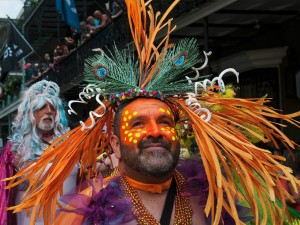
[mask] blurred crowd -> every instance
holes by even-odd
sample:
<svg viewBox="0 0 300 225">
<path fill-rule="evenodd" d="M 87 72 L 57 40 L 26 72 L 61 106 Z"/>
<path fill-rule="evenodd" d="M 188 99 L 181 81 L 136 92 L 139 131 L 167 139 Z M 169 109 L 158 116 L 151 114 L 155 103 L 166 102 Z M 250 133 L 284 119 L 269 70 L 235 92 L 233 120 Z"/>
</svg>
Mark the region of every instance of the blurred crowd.
<svg viewBox="0 0 300 225">
<path fill-rule="evenodd" d="M 78 47 L 100 31 L 109 24 L 121 16 L 125 11 L 125 4 L 124 0 L 112 0 L 107 3 L 106 9 L 98 9 L 93 12 L 93 15 L 90 15 L 85 19 L 80 22 L 80 31 L 70 27 L 70 31 L 61 41 L 55 48 L 52 53 L 45 53 L 43 60 L 40 60 L 40 62 L 30 62 L 24 65 L 23 65 L 26 71 L 26 83 L 29 84 L 33 82 L 37 79 L 46 75 L 49 70 L 51 70 L 56 73 L 59 72 L 59 66 L 60 62 L 68 56 L 72 52 L 78 48 Z"/>
</svg>

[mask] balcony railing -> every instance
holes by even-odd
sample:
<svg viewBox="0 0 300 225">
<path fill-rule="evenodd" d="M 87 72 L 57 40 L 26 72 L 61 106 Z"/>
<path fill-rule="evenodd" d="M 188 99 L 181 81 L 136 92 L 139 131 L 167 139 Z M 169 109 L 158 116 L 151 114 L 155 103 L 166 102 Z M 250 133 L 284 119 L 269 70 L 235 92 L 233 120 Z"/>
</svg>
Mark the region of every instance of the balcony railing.
<svg viewBox="0 0 300 225">
<path fill-rule="evenodd" d="M 82 80 L 83 76 L 84 60 L 96 53 L 92 49 L 100 48 L 104 50 L 111 49 L 115 42 L 116 46 L 122 49 L 129 41 L 131 37 L 129 33 L 128 25 L 121 20 L 119 20 L 111 23 L 106 27 L 84 43 L 74 51 L 68 55 L 65 59 L 60 62 L 59 67 L 59 72 L 54 72 L 53 70 L 49 70 L 43 77 L 34 81 L 35 82 L 41 79 L 45 79 L 50 80 L 56 82 L 60 86 L 62 90 L 66 90 L 72 85 L 80 83 Z M 28 84 L 31 85 L 32 83 Z"/>
</svg>

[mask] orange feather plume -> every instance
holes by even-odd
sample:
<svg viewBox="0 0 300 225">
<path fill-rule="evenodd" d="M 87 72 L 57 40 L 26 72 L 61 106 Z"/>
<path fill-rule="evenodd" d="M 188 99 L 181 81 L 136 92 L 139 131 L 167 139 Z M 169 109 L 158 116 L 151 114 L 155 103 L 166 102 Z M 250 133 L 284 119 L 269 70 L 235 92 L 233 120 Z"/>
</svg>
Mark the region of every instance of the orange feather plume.
<svg viewBox="0 0 300 225">
<path fill-rule="evenodd" d="M 157 19 L 160 15 L 160 11 L 155 14 L 150 4 L 151 0 L 149 0 L 146 4 L 144 0 L 138 1 L 126 0 L 127 9 L 128 15 L 128 19 L 130 28 L 135 45 L 139 60 L 140 66 L 140 74 L 139 87 L 144 88 L 155 74 L 154 75 L 154 71 L 160 58 L 164 55 L 166 49 L 169 48 L 169 36 L 172 31 L 177 27 L 175 25 L 171 30 L 171 23 L 172 19 L 168 19 L 168 21 L 164 23 L 168 15 L 180 0 L 175 0 L 166 11 L 160 18 L 160 20 Z M 156 46 L 154 42 L 158 33 L 164 29 L 167 25 L 167 31 L 165 36 L 161 42 Z M 147 23 L 147 13 L 149 20 L 149 26 Z M 146 6 L 150 7 L 148 13 L 146 7 Z M 159 51 L 160 47 L 162 49 L 161 54 Z"/>
<path fill-rule="evenodd" d="M 205 211 L 207 215 L 212 212 L 214 224 L 218 224 L 220 219 L 222 206 L 226 209 L 233 218 L 237 224 L 244 224 L 239 220 L 235 203 L 236 199 L 244 199 L 251 207 L 256 223 L 266 224 L 267 220 L 267 211 L 269 210 L 272 221 L 275 225 L 279 221 L 283 221 L 286 208 L 285 201 L 285 197 L 289 195 L 280 183 L 280 179 L 288 179 L 294 187 L 300 185 L 300 181 L 293 176 L 291 169 L 281 164 L 280 161 L 285 160 L 281 157 L 275 156 L 269 151 L 258 147 L 251 143 L 245 135 L 244 130 L 252 131 L 244 125 L 246 122 L 260 128 L 263 132 L 265 136 L 256 135 L 264 142 L 272 141 L 276 146 L 279 138 L 288 148 L 294 148 L 295 144 L 271 122 L 266 119 L 266 117 L 277 119 L 281 119 L 294 125 L 300 127 L 299 123 L 292 118 L 300 116 L 300 112 L 287 115 L 280 114 L 266 106 L 262 105 L 268 100 L 262 99 L 215 98 L 213 93 L 209 93 L 204 97 L 197 97 L 204 107 L 209 109 L 216 105 L 221 106 L 221 110 L 216 111 L 212 111 L 212 115 L 211 120 L 207 123 L 197 115 L 186 105 L 185 100 L 176 98 L 169 98 L 178 108 L 184 112 L 193 128 L 196 141 L 198 145 L 201 158 L 207 174 L 209 185 L 209 193 Z M 263 218 L 259 218 L 258 211 L 258 206 L 255 196 L 256 192 L 261 203 L 264 214 Z M 234 181 L 233 175 L 236 175 L 244 191 L 243 193 Z M 275 195 L 283 204 L 283 208 L 280 208 L 275 201 Z M 226 193 L 227 203 L 224 199 L 224 193 Z M 271 206 L 271 201 L 274 206 Z"/>
</svg>

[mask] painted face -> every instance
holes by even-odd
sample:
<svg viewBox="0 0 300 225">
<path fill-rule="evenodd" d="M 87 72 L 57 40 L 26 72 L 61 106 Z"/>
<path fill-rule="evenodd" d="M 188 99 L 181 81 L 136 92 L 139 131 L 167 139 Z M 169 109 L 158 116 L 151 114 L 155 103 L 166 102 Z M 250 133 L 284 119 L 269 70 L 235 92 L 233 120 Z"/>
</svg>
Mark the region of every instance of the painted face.
<svg viewBox="0 0 300 225">
<path fill-rule="evenodd" d="M 34 114 L 34 118 L 35 116 L 37 126 L 40 131 L 44 132 L 48 132 L 53 130 L 55 121 L 56 113 L 55 109 L 54 109 L 53 105 L 48 102 L 40 109 L 35 111 Z"/>
<path fill-rule="evenodd" d="M 160 175 L 168 172 L 175 167 L 178 161 L 179 153 L 179 141 L 175 129 L 174 116 L 168 105 L 157 99 L 138 99 L 125 107 L 122 113 L 120 125 L 120 135 L 121 157 L 124 163 L 139 171 L 143 171 L 155 175 Z"/>
</svg>

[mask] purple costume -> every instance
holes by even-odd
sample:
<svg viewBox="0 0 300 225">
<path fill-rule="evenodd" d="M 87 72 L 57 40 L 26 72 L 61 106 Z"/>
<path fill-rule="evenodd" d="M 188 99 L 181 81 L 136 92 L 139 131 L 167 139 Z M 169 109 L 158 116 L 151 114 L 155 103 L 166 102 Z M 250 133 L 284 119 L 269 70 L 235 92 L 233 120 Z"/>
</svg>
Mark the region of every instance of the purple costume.
<svg viewBox="0 0 300 225">
<path fill-rule="evenodd" d="M 14 158 L 13 154 L 11 150 L 12 143 L 10 140 L 0 152 L 0 224 L 2 225 L 6 225 L 7 223 L 7 211 L 4 209 L 8 206 L 10 189 L 5 190 L 5 185 L 6 187 L 7 182 L 2 180 L 13 175 L 13 168 Z"/>
</svg>

